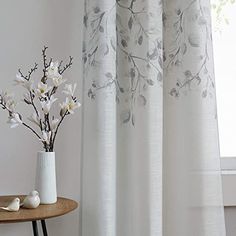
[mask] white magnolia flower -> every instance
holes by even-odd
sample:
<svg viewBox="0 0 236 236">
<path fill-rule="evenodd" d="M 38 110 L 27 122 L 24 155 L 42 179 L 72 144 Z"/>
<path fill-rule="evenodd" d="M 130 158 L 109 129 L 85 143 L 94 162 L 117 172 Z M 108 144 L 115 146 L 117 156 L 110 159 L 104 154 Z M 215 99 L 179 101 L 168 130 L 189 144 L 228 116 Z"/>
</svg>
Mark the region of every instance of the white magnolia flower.
<svg viewBox="0 0 236 236">
<path fill-rule="evenodd" d="M 68 95 L 73 97 L 77 86 L 76 82 L 74 85 L 70 84 L 66 84 L 64 88 L 63 93 L 67 94 Z"/>
<path fill-rule="evenodd" d="M 47 78 L 52 79 L 55 77 L 59 77 L 57 76 L 60 75 L 58 70 L 59 64 L 57 61 L 55 62 L 51 62 L 49 67 L 46 72 L 46 74 Z"/>
<path fill-rule="evenodd" d="M 14 96 L 14 94 L 12 93 L 10 93 L 6 91 L 1 93 L 1 97 L 3 102 L 6 103 L 13 100 Z"/>
<path fill-rule="evenodd" d="M 50 91 L 52 87 L 47 85 L 48 84 L 45 84 L 41 82 L 39 84 L 38 82 L 38 87 L 36 89 L 36 93 L 38 97 L 44 97 L 46 96 L 46 92 L 47 93 Z"/>
<path fill-rule="evenodd" d="M 5 105 L 7 109 L 8 110 L 12 112 L 15 110 L 16 103 L 13 98 L 14 98 L 14 94 L 13 93 L 5 92 L 7 91 L 3 92 L 0 95 L 1 99 L 1 103 Z"/>
<path fill-rule="evenodd" d="M 17 113 L 12 113 L 10 117 L 9 118 L 8 122 L 6 122 L 10 124 L 10 128 L 14 128 L 18 126 L 23 123 L 19 114 Z"/>
<path fill-rule="evenodd" d="M 24 87 L 29 91 L 33 91 L 34 88 L 33 81 L 26 81 L 23 86 Z"/>
<path fill-rule="evenodd" d="M 28 117 L 28 120 L 32 122 L 33 123 L 34 123 L 38 126 L 40 126 L 40 119 L 36 113 L 35 111 L 33 114 L 32 113 L 30 117 Z"/>
<path fill-rule="evenodd" d="M 59 119 L 55 119 L 53 118 L 51 122 L 51 127 L 52 131 L 55 131 L 59 122 Z"/>
<path fill-rule="evenodd" d="M 64 102 L 60 104 L 61 110 L 60 111 L 60 115 L 63 116 L 65 115 L 68 109 L 68 107 L 66 103 L 67 102 Z"/>
<path fill-rule="evenodd" d="M 15 85 L 21 85 L 25 88 L 30 91 L 33 90 L 33 82 L 25 79 L 19 74 L 21 73 L 17 73 L 16 75 L 16 79 L 13 81 L 15 81 Z"/>
<path fill-rule="evenodd" d="M 60 85 L 66 81 L 66 79 L 62 79 L 64 78 L 60 75 L 57 77 L 53 77 L 52 80 L 53 84 L 55 87 L 59 87 Z"/>
<path fill-rule="evenodd" d="M 6 103 L 6 107 L 9 111 L 14 112 L 15 111 L 16 103 L 14 100 L 8 100 Z"/>
<path fill-rule="evenodd" d="M 51 63 L 48 69 L 47 70 L 46 74 L 47 78 L 52 80 L 54 86 L 57 87 L 59 86 L 66 81 L 59 72 L 58 70 L 59 64 L 58 62 L 51 62 Z"/>
<path fill-rule="evenodd" d="M 60 113 L 62 117 L 63 116 L 65 115 L 67 111 L 71 114 L 74 114 L 74 110 L 82 105 L 78 102 L 75 102 L 72 98 L 68 98 L 67 96 L 65 103 L 64 101 L 61 105 L 60 103 L 61 111 Z"/>
<path fill-rule="evenodd" d="M 50 144 L 51 134 L 52 134 L 51 131 L 48 132 L 44 130 L 42 132 L 42 139 L 40 139 L 41 141 L 46 142 L 46 144 L 50 145 L 48 144 Z"/>
<path fill-rule="evenodd" d="M 17 73 L 16 75 L 16 79 L 14 80 L 17 86 L 18 85 L 23 85 L 25 83 L 26 79 L 23 78 L 20 73 Z"/>
<path fill-rule="evenodd" d="M 52 104 L 58 99 L 53 97 L 55 96 L 51 96 L 51 98 L 50 99 L 45 101 L 41 101 L 42 111 L 43 109 L 44 114 L 48 114 L 50 111 Z"/>
</svg>

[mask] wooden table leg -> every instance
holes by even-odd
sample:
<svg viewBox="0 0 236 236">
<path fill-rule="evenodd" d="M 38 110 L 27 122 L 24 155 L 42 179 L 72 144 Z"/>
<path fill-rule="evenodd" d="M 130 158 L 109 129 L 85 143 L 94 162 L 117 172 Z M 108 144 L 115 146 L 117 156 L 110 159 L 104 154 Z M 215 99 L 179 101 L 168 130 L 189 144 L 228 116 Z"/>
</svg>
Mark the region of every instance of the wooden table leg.
<svg viewBox="0 0 236 236">
<path fill-rule="evenodd" d="M 34 236 L 39 236 L 38 232 L 37 221 L 32 221 L 33 230 Z"/>
<path fill-rule="evenodd" d="M 41 220 L 41 222 L 43 233 L 44 236 L 48 236 L 46 225 L 46 224 L 45 220 Z"/>
</svg>

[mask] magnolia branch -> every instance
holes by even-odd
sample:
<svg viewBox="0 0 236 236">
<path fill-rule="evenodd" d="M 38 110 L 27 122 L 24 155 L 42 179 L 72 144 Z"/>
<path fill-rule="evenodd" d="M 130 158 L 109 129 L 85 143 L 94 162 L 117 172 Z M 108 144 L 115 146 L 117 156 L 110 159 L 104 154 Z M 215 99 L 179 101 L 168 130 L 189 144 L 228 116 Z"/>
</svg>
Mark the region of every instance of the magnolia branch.
<svg viewBox="0 0 236 236">
<path fill-rule="evenodd" d="M 41 140 L 41 138 L 37 132 L 32 128 L 30 126 L 23 122 L 22 125 L 23 125 L 30 130 Z"/>
<path fill-rule="evenodd" d="M 0 104 L 2 107 L 2 109 L 4 109 L 8 111 L 9 112 L 9 116 L 11 117 L 13 113 L 13 110 L 12 112 L 7 106 L 5 106 L 7 105 L 3 103 L 3 100 L 1 96 L 0 99 L 1 97 Z M 30 130 L 40 139 L 41 139 L 41 138 L 37 132 L 31 127 L 25 123 L 23 121 L 22 124 L 23 125 Z M 21 117 L 19 114 L 19 113 L 14 112 L 15 113 L 19 115 Z"/>
<path fill-rule="evenodd" d="M 28 75 L 26 77 L 21 71 L 21 69 L 18 69 L 18 71 L 21 77 L 26 80 L 29 81 L 33 72 L 34 72 L 38 69 L 38 65 L 36 62 L 33 68 L 32 68 L 28 71 Z"/>
<path fill-rule="evenodd" d="M 9 113 L 8 119 L 9 118 L 8 122 L 12 128 L 22 125 L 32 132 L 43 144 L 43 146 L 46 152 L 53 151 L 57 134 L 62 123 L 66 115 L 72 114 L 75 109 L 79 107 L 79 104 L 74 94 L 76 88 L 76 84 L 66 84 L 63 91 L 68 95 L 63 103 L 60 104 L 60 118 L 56 119 L 53 115 L 51 121 L 51 105 L 59 98 L 54 98 L 52 95 L 58 91 L 57 88 L 65 81 L 61 75 L 73 65 L 73 58 L 69 56 L 69 61 L 62 69 L 62 60 L 59 65 L 56 63 L 52 63 L 52 57 L 48 62 L 46 52 L 48 47 L 44 47 L 42 51 L 43 61 L 43 76 L 41 79 L 41 83 L 35 86 L 30 80 L 32 75 L 38 68 L 38 64 L 35 63 L 34 67 L 29 70 L 27 75 L 22 73 L 21 69 L 18 70 L 19 74 L 16 75 L 16 84 L 22 86 L 27 89 L 27 93 L 24 96 L 24 102 L 29 105 L 32 105 L 33 109 L 33 114 L 28 118 L 33 124 L 37 125 L 37 130 L 29 124 L 25 123 L 22 118 L 21 114 L 15 111 L 15 102 L 12 95 L 6 92 L 0 93 L 0 107 Z M 53 78 L 51 79 L 47 81 L 47 78 Z M 43 114 L 41 119 L 41 111 Z"/>
<path fill-rule="evenodd" d="M 59 128 L 61 125 L 67 114 L 68 116 L 69 114 L 69 113 L 67 110 L 64 115 L 61 117 L 60 121 L 57 126 L 55 131 L 54 136 L 51 143 L 51 148 L 53 151 L 54 147 L 55 141 Z"/>
<path fill-rule="evenodd" d="M 72 66 L 73 62 L 73 57 L 70 56 L 69 58 L 69 62 L 61 69 L 61 68 L 63 61 L 60 62 L 58 67 L 58 71 L 61 76 L 67 69 L 68 69 Z"/>
<path fill-rule="evenodd" d="M 41 80 L 41 82 L 45 84 L 47 79 L 46 74 L 48 68 L 52 62 L 52 58 L 50 58 L 49 63 L 47 63 L 47 59 L 46 52 L 48 48 L 49 47 L 44 46 L 43 51 L 42 49 L 43 63 L 43 67 L 44 65 L 43 72 L 43 76 Z"/>
</svg>

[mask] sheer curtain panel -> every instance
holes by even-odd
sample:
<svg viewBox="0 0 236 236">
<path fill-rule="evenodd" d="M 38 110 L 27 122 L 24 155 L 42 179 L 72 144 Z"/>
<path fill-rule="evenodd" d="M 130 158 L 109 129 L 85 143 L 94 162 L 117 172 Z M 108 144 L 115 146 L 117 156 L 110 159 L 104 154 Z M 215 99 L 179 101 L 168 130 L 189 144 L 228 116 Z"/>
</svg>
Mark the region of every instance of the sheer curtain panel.
<svg viewBox="0 0 236 236">
<path fill-rule="evenodd" d="M 83 133 L 82 190 L 81 236 L 225 236 L 224 211 L 223 212 L 218 138 L 214 72 L 212 53 L 211 23 L 210 4 L 207 0 L 85 0 L 84 19 L 84 39 L 83 52 L 84 74 Z"/>
</svg>

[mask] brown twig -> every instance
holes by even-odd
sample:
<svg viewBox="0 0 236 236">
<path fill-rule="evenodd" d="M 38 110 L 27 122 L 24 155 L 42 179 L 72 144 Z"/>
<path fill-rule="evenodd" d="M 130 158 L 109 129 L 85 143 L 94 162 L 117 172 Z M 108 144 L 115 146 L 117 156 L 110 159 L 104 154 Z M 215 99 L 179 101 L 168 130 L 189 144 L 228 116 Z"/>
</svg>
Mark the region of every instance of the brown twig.
<svg viewBox="0 0 236 236">
<path fill-rule="evenodd" d="M 52 139 L 51 146 L 51 150 L 55 149 L 54 148 L 55 141 L 59 128 L 61 125 L 63 121 L 67 114 L 68 116 L 69 112 L 67 110 L 65 113 L 61 118 L 60 122 L 59 122 L 55 131 L 54 136 Z"/>
<path fill-rule="evenodd" d="M 28 71 L 28 75 L 25 76 L 21 71 L 21 69 L 18 69 L 18 71 L 22 78 L 23 78 L 28 81 L 30 80 L 32 73 L 36 71 L 38 69 L 38 65 L 36 62 L 33 68 L 32 68 Z"/>
<path fill-rule="evenodd" d="M 72 66 L 73 62 L 73 57 L 70 56 L 69 59 L 69 61 L 63 68 L 62 70 L 61 68 L 63 61 L 60 62 L 58 69 L 59 74 L 61 75 L 68 69 Z"/>
<path fill-rule="evenodd" d="M 31 130 L 40 140 L 41 138 L 35 130 L 25 123 L 23 121 L 22 125 L 23 125 L 27 128 Z"/>
<path fill-rule="evenodd" d="M 52 61 L 52 59 L 51 57 L 48 64 L 47 61 L 47 57 L 46 52 L 48 48 L 49 47 L 45 46 L 44 47 L 42 51 L 43 61 L 43 67 L 44 65 L 43 72 L 43 76 L 41 80 L 42 83 L 46 83 L 47 78 L 46 75 L 47 69 L 50 65 Z"/>
</svg>

